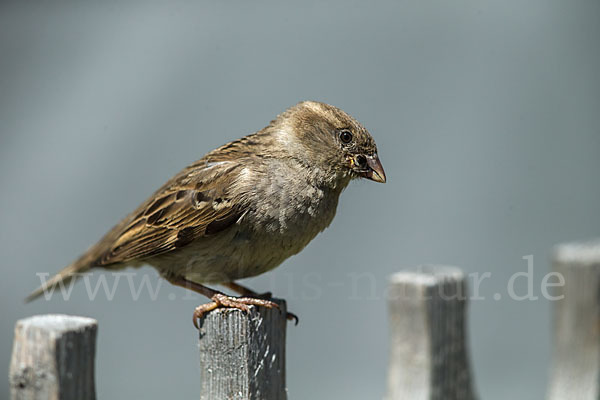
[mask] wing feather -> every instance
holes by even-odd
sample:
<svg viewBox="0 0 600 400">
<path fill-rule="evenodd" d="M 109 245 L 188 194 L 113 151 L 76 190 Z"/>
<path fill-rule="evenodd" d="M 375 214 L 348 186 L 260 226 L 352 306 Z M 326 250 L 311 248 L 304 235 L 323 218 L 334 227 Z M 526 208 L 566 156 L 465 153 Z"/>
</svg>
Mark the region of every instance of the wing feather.
<svg viewBox="0 0 600 400">
<path fill-rule="evenodd" d="M 226 161 L 215 164 L 208 163 L 203 167 L 196 165 L 183 171 L 165 185 L 120 224 L 105 236 L 93 250 L 96 256 L 92 264 L 96 266 L 103 266 L 148 258 L 181 248 L 196 240 L 216 233 L 228 228 L 238 221 L 245 211 L 243 205 L 237 203 L 231 192 L 232 185 L 239 177 L 242 166 L 236 162 Z"/>
</svg>

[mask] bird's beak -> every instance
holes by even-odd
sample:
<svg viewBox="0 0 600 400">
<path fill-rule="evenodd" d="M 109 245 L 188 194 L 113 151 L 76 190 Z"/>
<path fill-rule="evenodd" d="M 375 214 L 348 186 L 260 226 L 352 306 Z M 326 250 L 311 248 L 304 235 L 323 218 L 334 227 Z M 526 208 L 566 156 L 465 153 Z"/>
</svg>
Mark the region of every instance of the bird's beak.
<svg viewBox="0 0 600 400">
<path fill-rule="evenodd" d="M 367 178 L 376 182 L 382 183 L 386 183 L 386 176 L 382 165 L 379 159 L 377 153 L 372 156 L 367 156 L 368 171 L 365 172 L 363 176 Z"/>
</svg>

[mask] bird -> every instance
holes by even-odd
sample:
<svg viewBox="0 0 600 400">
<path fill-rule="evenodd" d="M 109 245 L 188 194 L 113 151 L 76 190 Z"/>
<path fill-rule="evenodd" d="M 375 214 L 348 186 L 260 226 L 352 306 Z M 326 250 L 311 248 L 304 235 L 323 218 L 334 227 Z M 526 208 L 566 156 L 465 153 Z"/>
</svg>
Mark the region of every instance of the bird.
<svg viewBox="0 0 600 400">
<path fill-rule="evenodd" d="M 193 323 L 198 329 L 198 320 L 209 311 L 222 307 L 248 310 L 251 305 L 278 309 L 278 304 L 235 281 L 256 276 L 271 270 L 302 250 L 321 232 L 330 225 L 335 215 L 340 195 L 352 180 L 360 178 L 385 183 L 386 177 L 374 139 L 364 126 L 351 116 L 337 107 L 317 101 L 302 101 L 281 113 L 263 129 L 219 147 L 180 171 L 72 263 L 60 271 L 27 297 L 28 302 L 60 284 L 64 285 L 82 274 L 96 269 L 117 270 L 145 265 L 153 266 L 162 277 L 172 284 L 192 290 L 209 298 L 210 302 L 198 306 L 193 313 Z M 241 296 L 228 295 L 207 285 L 220 285 L 228 288 Z M 287 319 L 298 319 L 295 315 L 289 314 Z"/>
</svg>

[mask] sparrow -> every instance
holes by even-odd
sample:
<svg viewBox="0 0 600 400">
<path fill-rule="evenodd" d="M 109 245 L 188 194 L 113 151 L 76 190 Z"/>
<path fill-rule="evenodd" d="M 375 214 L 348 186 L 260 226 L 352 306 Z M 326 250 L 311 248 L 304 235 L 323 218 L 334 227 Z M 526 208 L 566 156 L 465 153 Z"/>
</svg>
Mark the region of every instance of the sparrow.
<svg viewBox="0 0 600 400">
<path fill-rule="evenodd" d="M 247 311 L 249 306 L 277 307 L 276 303 L 240 284 L 236 280 L 259 275 L 278 266 L 289 257 L 298 253 L 318 234 L 330 225 L 335 215 L 340 195 L 352 179 L 361 178 L 384 183 L 386 178 L 373 137 L 359 122 L 339 108 L 317 101 L 303 101 L 281 113 L 263 129 L 217 148 L 179 172 L 75 261 L 56 274 L 28 297 L 28 302 L 60 284 L 65 284 L 83 273 L 100 268 L 111 270 L 152 265 L 171 284 L 190 289 L 209 298 L 210 302 L 197 307 L 193 314 L 194 325 L 198 328 L 198 319 L 217 307 L 230 307 Z M 242 297 L 231 296 L 206 286 L 217 284 L 230 288 Z"/>
</svg>

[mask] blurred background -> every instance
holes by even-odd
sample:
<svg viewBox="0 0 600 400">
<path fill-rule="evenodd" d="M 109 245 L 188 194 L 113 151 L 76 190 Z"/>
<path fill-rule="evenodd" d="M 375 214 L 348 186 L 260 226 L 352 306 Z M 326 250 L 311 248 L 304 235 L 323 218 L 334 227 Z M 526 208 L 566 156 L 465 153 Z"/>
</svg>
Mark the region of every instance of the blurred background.
<svg viewBox="0 0 600 400">
<path fill-rule="evenodd" d="M 7 377 L 15 321 L 39 313 L 58 312 L 94 317 L 100 322 L 97 363 L 97 388 L 99 399 L 146 398 L 199 398 L 197 334 L 191 323 L 192 308 L 206 300 L 163 284 L 155 300 L 144 290 L 136 302 L 127 283 L 116 285 L 114 297 L 99 294 L 91 301 L 82 282 L 76 285 L 68 302 L 59 296 L 25 305 L 22 299 L 41 282 L 36 272 L 53 273 L 64 267 L 181 168 L 221 144 L 262 128 L 279 112 L 301 100 L 312 99 L 334 104 L 359 119 L 376 138 L 389 183 L 355 182 L 343 195 L 335 222 L 305 250 L 265 276 L 244 283 L 287 299 L 289 308 L 300 316 L 300 326 L 289 326 L 287 372 L 290 399 L 381 399 L 385 392 L 388 340 L 385 294 L 389 275 L 400 269 L 426 263 L 458 265 L 468 273 L 491 274 L 480 286 L 481 298 L 470 303 L 469 327 L 476 388 L 483 400 L 536 399 L 544 397 L 550 356 L 551 303 L 541 297 L 540 284 L 549 267 L 550 250 L 555 243 L 600 236 L 600 2 L 546 0 L 460 1 L 305 1 L 300 2 L 186 1 L 150 2 L 3 1 L 0 5 L 0 268 L 0 399 L 8 395 Z M 533 289 L 538 301 L 514 301 L 507 296 L 507 282 L 514 273 L 527 271 L 525 256 L 534 255 Z M 152 268 L 139 271 L 155 286 L 158 280 Z M 528 292 L 524 278 L 514 288 L 519 295 Z M 111 286 L 116 278 L 105 272 Z"/>
</svg>

